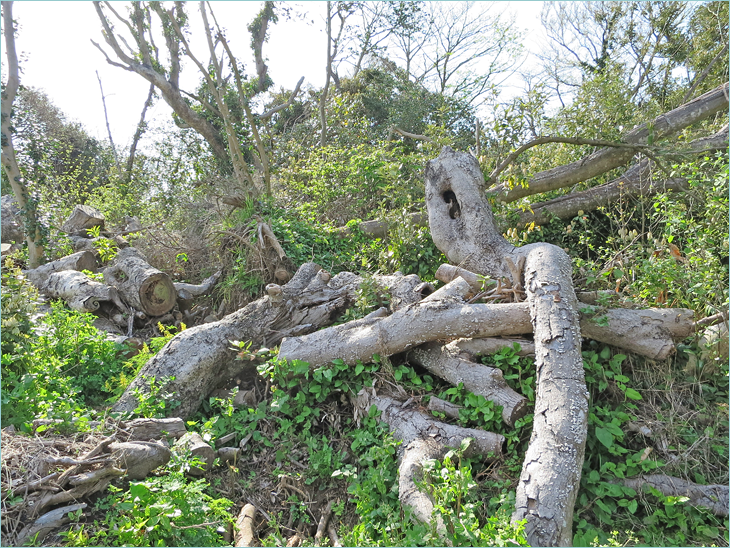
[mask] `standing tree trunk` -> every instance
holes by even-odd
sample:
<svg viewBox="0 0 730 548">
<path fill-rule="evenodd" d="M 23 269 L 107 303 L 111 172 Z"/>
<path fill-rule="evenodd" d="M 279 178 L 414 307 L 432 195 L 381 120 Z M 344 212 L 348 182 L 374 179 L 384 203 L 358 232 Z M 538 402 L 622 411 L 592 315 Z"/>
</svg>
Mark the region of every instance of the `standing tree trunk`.
<svg viewBox="0 0 730 548">
<path fill-rule="evenodd" d="M 327 46 L 326 78 L 320 101 L 320 118 L 321 124 L 320 143 L 320 147 L 324 147 L 326 143 L 327 133 L 326 106 L 332 68 L 332 54 L 331 50 L 332 36 L 332 16 L 331 1 L 327 0 L 326 24 Z"/>
<path fill-rule="evenodd" d="M 30 268 L 37 268 L 43 260 L 44 250 L 41 226 L 37 210 L 37 205 L 23 179 L 16 158 L 12 138 L 12 125 L 11 114 L 13 103 L 19 87 L 19 69 L 14 37 L 15 33 L 12 14 L 12 2 L 2 2 L 2 15 L 4 27 L 5 42 L 8 65 L 8 80 L 5 89 L 2 93 L 1 118 L 2 164 L 11 187 L 19 205 L 24 222 L 24 231 L 28 248 L 28 260 Z"/>
<path fill-rule="evenodd" d="M 432 236 L 436 245 L 452 262 L 477 273 L 495 278 L 505 278 L 517 294 L 526 293 L 535 338 L 536 394 L 533 431 L 516 494 L 515 520 L 527 519 L 526 534 L 532 546 L 569 546 L 572 541 L 572 516 L 582 468 L 587 430 L 588 393 L 585 384 L 581 351 L 581 339 L 577 301 L 571 280 L 571 260 L 563 250 L 550 244 L 540 243 L 517 248 L 508 243 L 496 230 L 490 205 L 483 197 L 484 179 L 476 159 L 445 147 L 438 158 L 429 162 L 426 168 L 426 199 Z"/>
</svg>

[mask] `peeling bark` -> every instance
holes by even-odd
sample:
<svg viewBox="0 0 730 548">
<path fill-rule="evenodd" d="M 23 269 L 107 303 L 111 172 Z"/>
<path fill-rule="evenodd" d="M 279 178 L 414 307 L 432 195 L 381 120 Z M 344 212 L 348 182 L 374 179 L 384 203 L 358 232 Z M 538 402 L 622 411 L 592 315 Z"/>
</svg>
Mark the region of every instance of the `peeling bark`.
<svg viewBox="0 0 730 548">
<path fill-rule="evenodd" d="M 88 270 L 92 272 L 96 272 L 96 261 L 94 255 L 91 251 L 81 251 L 30 270 L 25 273 L 29 281 L 40 288 L 47 280 L 50 275 L 56 272 L 71 270 L 77 271 Z"/>
<path fill-rule="evenodd" d="M 121 310 L 126 311 L 126 307 L 122 302 L 116 289 L 92 280 L 83 273 L 72 270 L 67 270 L 51 274 L 39 288 L 42 292 L 51 297 L 65 300 L 72 309 L 82 312 L 96 312 L 100 307 L 100 302 L 107 301 L 114 303 Z"/>
<path fill-rule="evenodd" d="M 297 272 L 290 282 L 283 286 L 272 285 L 280 290 L 276 298 L 268 295 L 227 316 L 221 320 L 189 328 L 178 334 L 162 348 L 159 353 L 143 366 L 138 375 L 113 407 L 115 412 L 131 412 L 138 404 L 133 392 L 137 388 L 146 392 L 149 388 L 146 377 L 164 378 L 175 377 L 164 389 L 174 394 L 181 405 L 174 410 L 176 416 L 186 418 L 195 411 L 202 400 L 219 382 L 227 380 L 246 369 L 244 362 L 235 361 L 236 351 L 231 348 L 230 340 L 250 341 L 254 347 L 275 346 L 284 336 L 309 332 L 329 324 L 353 302 L 360 277 L 345 272 L 332 278 L 313 263 L 306 263 Z"/>
</svg>

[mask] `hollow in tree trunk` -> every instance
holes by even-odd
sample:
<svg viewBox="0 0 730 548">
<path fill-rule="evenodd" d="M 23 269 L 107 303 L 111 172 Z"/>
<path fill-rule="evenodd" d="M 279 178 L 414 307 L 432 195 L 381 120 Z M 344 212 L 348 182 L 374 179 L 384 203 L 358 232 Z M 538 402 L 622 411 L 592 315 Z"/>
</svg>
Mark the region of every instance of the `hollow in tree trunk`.
<svg viewBox="0 0 730 548">
<path fill-rule="evenodd" d="M 516 492 L 516 509 L 512 519 L 527 519 L 526 534 L 532 546 L 569 546 L 572 541 L 572 516 L 582 468 L 587 430 L 588 395 L 585 383 L 581 353 L 581 337 L 577 301 L 571 278 L 571 260 L 562 249 L 544 242 L 517 248 L 508 243 L 496 229 L 490 204 L 483 198 L 484 180 L 476 158 L 445 147 L 438 158 L 429 162 L 426 168 L 426 200 L 432 237 L 437 246 L 453 264 L 496 279 L 505 278 L 515 291 L 524 293 L 528 302 L 535 340 L 536 394 L 533 431 Z"/>
</svg>

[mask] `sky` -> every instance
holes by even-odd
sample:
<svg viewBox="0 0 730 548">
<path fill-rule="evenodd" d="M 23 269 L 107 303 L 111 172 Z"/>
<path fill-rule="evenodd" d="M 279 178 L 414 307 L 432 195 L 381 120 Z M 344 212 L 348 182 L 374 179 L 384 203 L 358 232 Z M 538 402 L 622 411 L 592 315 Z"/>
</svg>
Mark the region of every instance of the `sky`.
<svg viewBox="0 0 730 548">
<path fill-rule="evenodd" d="M 13 3 L 13 17 L 19 25 L 15 39 L 21 67 L 21 84 L 42 89 L 69 119 L 82 123 L 91 135 L 100 139 L 108 139 L 97 71 L 103 86 L 109 121 L 115 145 L 124 148 L 131 143 L 149 87 L 148 82 L 138 75 L 108 64 L 103 55 L 90 41 L 96 41 L 112 55 L 101 34 L 101 26 L 92 3 L 88 1 L 36 1 L 20 0 Z M 288 2 L 293 12 L 302 15 L 289 21 L 282 19 L 270 28 L 269 39 L 264 48 L 264 54 L 268 59 L 269 73 L 277 88 L 293 89 L 300 78 L 305 77 L 305 85 L 320 87 L 324 84 L 326 43 L 324 31 L 325 1 Z M 262 7 L 262 1 L 212 1 L 211 5 L 219 23 L 225 28 L 233 52 L 238 55 L 247 67 L 253 67 L 253 58 L 249 44 L 250 38 L 246 27 Z M 538 47 L 539 17 L 542 1 L 500 2 L 507 10 L 515 13 L 517 26 L 526 30 L 525 46 L 533 51 Z M 208 60 L 207 47 L 202 41 L 204 34 L 196 6 L 191 6 L 192 49 L 200 53 L 199 58 Z M 191 91 L 198 82 L 197 69 L 189 62 L 182 67 L 181 88 Z M 147 115 L 147 120 L 168 118 L 171 110 L 160 98 Z M 119 10 L 124 4 L 117 2 L 115 7 Z M 3 66 L 6 61 L 3 43 Z"/>
</svg>

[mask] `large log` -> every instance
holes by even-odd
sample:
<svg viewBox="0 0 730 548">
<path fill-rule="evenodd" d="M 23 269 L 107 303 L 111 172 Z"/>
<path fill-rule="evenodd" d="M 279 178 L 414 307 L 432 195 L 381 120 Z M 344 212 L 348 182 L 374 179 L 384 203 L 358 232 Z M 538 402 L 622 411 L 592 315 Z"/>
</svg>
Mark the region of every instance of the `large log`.
<svg viewBox="0 0 730 548">
<path fill-rule="evenodd" d="M 113 264 L 103 270 L 105 282 L 117 288 L 127 303 L 134 308 L 152 317 L 164 315 L 174 307 L 177 297 L 174 285 L 168 275 L 150 266 L 140 252 L 132 247 L 119 250 Z"/>
<path fill-rule="evenodd" d="M 455 297 L 445 300 L 430 300 L 435 294 L 427 299 L 398 310 L 389 316 L 338 325 L 303 336 L 286 338 L 281 343 L 279 356 L 290 360 L 296 359 L 310 363 L 313 367 L 326 364 L 338 358 L 351 365 L 370 361 L 373 354 L 388 355 L 399 353 L 431 341 L 461 338 L 481 338 L 508 335 L 521 335 L 534 332 L 528 303 L 485 304 L 468 304 Z M 664 360 L 675 351 L 674 338 L 681 340 L 692 334 L 692 311 L 685 309 L 610 309 L 599 315 L 580 317 L 580 328 L 583 336 L 657 360 Z"/>
<path fill-rule="evenodd" d="M 91 272 L 96 272 L 96 261 L 93 253 L 89 251 L 80 251 L 54 261 L 42 265 L 25 273 L 29 281 L 40 288 L 46 281 L 51 274 L 58 272 L 72 270 L 78 271 L 87 270 Z"/>
<path fill-rule="evenodd" d="M 119 297 L 117 290 L 113 287 L 92 280 L 83 273 L 72 270 L 66 270 L 51 274 L 40 287 L 41 291 L 53 298 L 59 298 L 65 300 L 72 309 L 82 312 L 94 312 L 98 310 L 102 301 L 112 302 L 119 308 L 125 312 L 126 307 Z"/>
<path fill-rule="evenodd" d="M 272 284 L 268 287 L 268 295 L 225 317 L 221 320 L 189 328 L 178 334 L 162 348 L 158 354 L 145 364 L 125 392 L 113 407 L 115 412 L 130 412 L 138 405 L 134 390 L 149 391 L 149 376 L 159 379 L 176 377 L 165 389 L 174 394 L 181 405 L 174 410 L 176 416 L 186 418 L 195 411 L 202 400 L 220 383 L 228 380 L 245 369 L 245 362 L 235 361 L 237 353 L 231 346 L 231 340 L 250 341 L 253 347 L 274 346 L 285 336 L 306 333 L 329 324 L 355 300 L 360 278 L 351 273 L 343 273 L 331 278 L 315 264 L 307 263 L 300 268 L 292 279 L 284 287 Z"/>
<path fill-rule="evenodd" d="M 581 336 L 577 301 L 572 282 L 571 260 L 563 250 L 553 245 L 541 243 L 516 248 L 507 242 L 496 228 L 490 204 L 483 195 L 484 180 L 478 162 L 471 155 L 456 153 L 446 146 L 438 158 L 426 165 L 426 200 L 432 237 L 437 246 L 451 262 L 482 275 L 497 279 L 506 277 L 514 290 L 525 290 L 535 342 L 536 392 L 533 430 L 516 493 L 515 520 L 527 519 L 526 531 L 529 544 L 541 546 L 569 546 L 572 540 L 572 516 L 582 468 L 587 430 L 588 403 L 581 352 Z"/>
<path fill-rule="evenodd" d="M 426 301 L 417 303 L 397 311 L 390 316 L 375 319 L 362 326 L 352 322 L 328 328 L 308 335 L 287 338 L 281 342 L 279 356 L 290 360 L 297 359 L 308 362 L 313 366 L 324 365 L 338 358 L 351 365 L 361 362 L 369 362 L 374 354 L 389 356 L 433 340 L 467 337 L 481 337 L 522 334 L 531 331 L 528 307 L 522 303 L 495 305 L 478 304 L 468 305 L 461 301 L 454 299 L 450 301 Z"/>
</svg>

